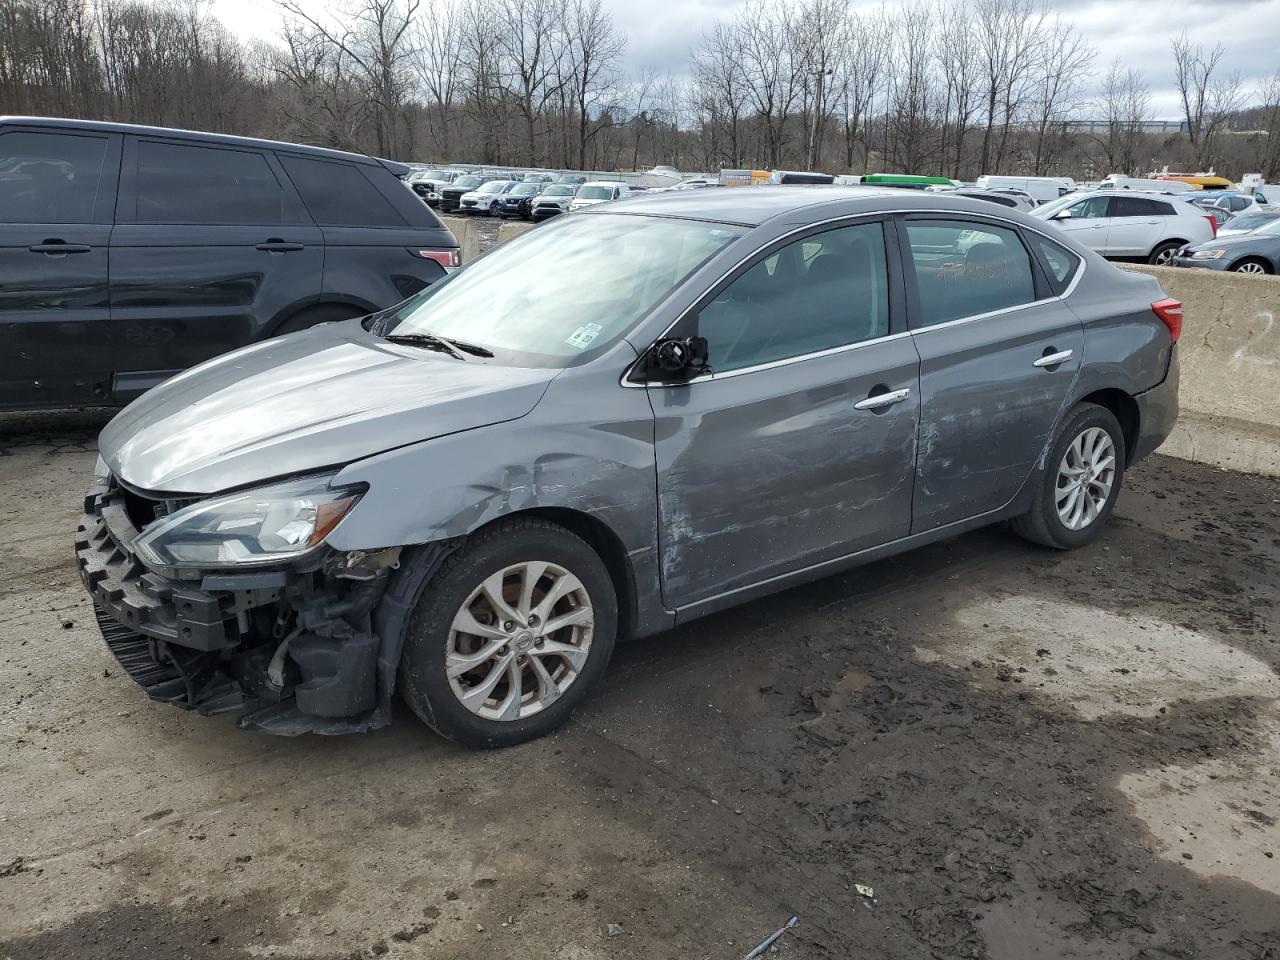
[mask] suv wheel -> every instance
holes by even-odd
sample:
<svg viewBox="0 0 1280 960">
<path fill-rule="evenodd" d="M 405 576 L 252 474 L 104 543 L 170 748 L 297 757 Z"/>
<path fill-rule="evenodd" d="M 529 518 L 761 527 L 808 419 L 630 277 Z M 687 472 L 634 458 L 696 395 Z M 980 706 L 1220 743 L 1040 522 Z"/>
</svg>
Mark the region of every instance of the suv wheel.
<svg viewBox="0 0 1280 960">
<path fill-rule="evenodd" d="M 1264 262 L 1258 259 L 1246 259 L 1234 265 L 1230 268 L 1232 272 L 1236 272 L 1260 275 L 1264 275 L 1270 272 Z"/>
<path fill-rule="evenodd" d="M 1148 259 L 1148 263 L 1152 265 L 1169 266 L 1172 262 L 1176 253 L 1184 244 L 1180 241 L 1164 242 L 1156 246 L 1152 251 Z"/>
<path fill-rule="evenodd" d="M 1114 508 L 1122 483 L 1126 453 L 1123 433 L 1115 416 L 1106 408 L 1089 403 L 1079 405 L 1068 415 L 1051 444 L 1044 471 L 1030 510 L 1013 521 L 1013 531 L 1031 542 L 1058 549 L 1072 549 L 1086 545 L 1098 536 Z"/>
<path fill-rule="evenodd" d="M 490 203 L 489 210 L 489 216 L 497 216 L 499 209 L 499 202 L 495 200 Z"/>
<path fill-rule="evenodd" d="M 617 603 L 610 574 L 591 546 L 562 527 L 542 520 L 517 518 L 488 527 L 452 555 L 426 585 L 410 619 L 399 675 L 401 695 L 420 718 L 442 736 L 473 746 L 504 747 L 539 737 L 563 723 L 601 677 L 610 658 L 616 634 Z"/>
</svg>

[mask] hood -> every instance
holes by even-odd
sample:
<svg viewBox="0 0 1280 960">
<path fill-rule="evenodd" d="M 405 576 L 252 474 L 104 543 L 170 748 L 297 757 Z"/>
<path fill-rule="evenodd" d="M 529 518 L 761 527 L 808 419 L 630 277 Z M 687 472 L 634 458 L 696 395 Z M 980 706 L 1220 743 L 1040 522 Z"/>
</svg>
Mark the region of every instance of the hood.
<svg viewBox="0 0 1280 960">
<path fill-rule="evenodd" d="M 415 442 L 522 417 L 535 407 L 557 369 L 510 367 L 389 343 L 365 331 L 357 320 L 319 326 L 226 354 L 165 382 L 134 401 L 109 423 L 98 440 L 101 454 L 114 475 L 138 489 L 178 494 L 209 494 L 285 476 L 340 465 Z"/>
<path fill-rule="evenodd" d="M 1187 245 L 1186 249 L 1193 251 L 1201 249 L 1233 248 L 1256 243 L 1257 241 L 1266 239 L 1266 235 L 1260 236 L 1254 232 L 1220 235 L 1213 239 L 1195 242 Z"/>
</svg>

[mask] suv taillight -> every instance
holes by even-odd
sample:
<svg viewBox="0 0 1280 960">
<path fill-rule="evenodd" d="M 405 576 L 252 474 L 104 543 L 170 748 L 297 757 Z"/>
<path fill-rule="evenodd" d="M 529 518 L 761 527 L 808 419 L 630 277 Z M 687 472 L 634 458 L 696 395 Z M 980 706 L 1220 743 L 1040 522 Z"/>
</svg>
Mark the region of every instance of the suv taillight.
<svg viewBox="0 0 1280 960">
<path fill-rule="evenodd" d="M 1213 233 L 1213 238 L 1216 238 L 1218 231 L 1218 223 L 1215 217 L 1210 215 L 1205 218 L 1210 222 Z"/>
<path fill-rule="evenodd" d="M 423 259 L 434 260 L 446 269 L 452 269 L 460 266 L 460 257 L 459 250 L 432 250 L 416 248 L 409 248 L 409 252 L 414 256 Z"/>
<path fill-rule="evenodd" d="M 1182 326 L 1183 314 L 1183 306 L 1182 302 L 1172 298 L 1166 298 L 1151 304 L 1151 308 L 1158 318 L 1166 325 L 1170 332 L 1172 342 L 1176 343 L 1179 339 Z"/>
</svg>

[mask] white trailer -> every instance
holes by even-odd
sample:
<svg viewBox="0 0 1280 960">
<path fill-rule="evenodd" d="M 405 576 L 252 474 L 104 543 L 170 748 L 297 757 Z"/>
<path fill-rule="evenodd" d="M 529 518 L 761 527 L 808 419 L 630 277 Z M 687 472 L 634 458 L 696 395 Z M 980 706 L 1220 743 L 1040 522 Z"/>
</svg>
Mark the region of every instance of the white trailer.
<svg viewBox="0 0 1280 960">
<path fill-rule="evenodd" d="M 975 185 L 980 189 L 991 190 L 1010 189 L 1023 191 L 1041 203 L 1057 199 L 1076 190 L 1075 180 L 1068 177 L 1022 177 L 985 175 L 978 178 Z"/>
</svg>

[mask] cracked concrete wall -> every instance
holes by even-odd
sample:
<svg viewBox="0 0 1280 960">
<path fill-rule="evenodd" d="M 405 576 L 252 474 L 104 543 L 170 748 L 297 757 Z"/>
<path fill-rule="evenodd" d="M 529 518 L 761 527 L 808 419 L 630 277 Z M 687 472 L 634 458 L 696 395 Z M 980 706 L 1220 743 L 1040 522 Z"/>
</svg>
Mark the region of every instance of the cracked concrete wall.
<svg viewBox="0 0 1280 960">
<path fill-rule="evenodd" d="M 1179 343 L 1181 375 L 1179 425 L 1161 449 L 1161 453 L 1252 473 L 1280 476 L 1280 322 L 1280 279 L 1268 276 L 1254 276 L 1205 270 L 1128 265 L 1124 267 L 1157 277 L 1166 293 L 1184 303 L 1183 331 Z"/>
</svg>

